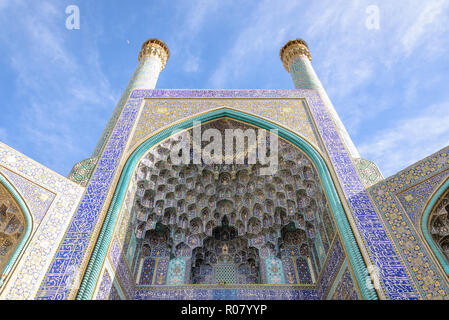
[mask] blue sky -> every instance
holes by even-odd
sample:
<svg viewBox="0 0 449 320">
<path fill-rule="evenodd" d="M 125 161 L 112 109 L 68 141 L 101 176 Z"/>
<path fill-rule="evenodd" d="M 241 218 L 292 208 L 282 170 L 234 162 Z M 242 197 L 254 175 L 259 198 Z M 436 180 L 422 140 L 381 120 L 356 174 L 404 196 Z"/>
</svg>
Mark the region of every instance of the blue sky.
<svg viewBox="0 0 449 320">
<path fill-rule="evenodd" d="M 224 1 L 126 1 L 106 0 L 84 1 L 0 0 L 0 140 L 62 175 L 67 175 L 75 163 L 90 156 L 114 107 L 133 72 L 141 44 L 148 38 L 157 37 L 166 42 L 171 52 L 171 57 L 158 82 L 157 88 L 293 88 L 292 80 L 279 59 L 279 50 L 286 41 L 300 37 L 308 42 L 313 58 L 313 65 L 329 96 L 362 156 L 377 163 L 386 177 L 449 144 L 449 1 L 440 0 L 412 1 Z M 68 30 L 65 26 L 67 5 L 76 4 L 80 10 L 80 30 Z M 367 8 L 370 4 L 379 7 L 380 26 L 379 30 L 366 28 Z"/>
</svg>

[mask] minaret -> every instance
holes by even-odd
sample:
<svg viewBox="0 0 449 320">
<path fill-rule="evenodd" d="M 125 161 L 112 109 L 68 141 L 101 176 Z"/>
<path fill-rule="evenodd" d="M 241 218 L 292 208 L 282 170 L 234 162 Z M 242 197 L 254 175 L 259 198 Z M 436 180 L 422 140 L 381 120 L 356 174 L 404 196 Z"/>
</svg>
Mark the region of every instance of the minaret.
<svg viewBox="0 0 449 320">
<path fill-rule="evenodd" d="M 122 109 L 126 102 L 131 91 L 135 89 L 155 89 L 160 72 L 164 69 L 170 54 L 168 48 L 164 42 L 158 39 L 151 38 L 144 42 L 138 57 L 139 63 L 122 96 L 116 107 L 112 116 L 103 134 L 94 151 L 93 156 L 97 156 L 101 151 L 112 129 L 115 124 Z"/>
<path fill-rule="evenodd" d="M 101 153 L 109 137 L 132 90 L 137 89 L 155 89 L 160 72 L 164 69 L 168 60 L 170 53 L 168 48 L 164 42 L 158 39 L 151 38 L 144 42 L 138 57 L 139 62 L 126 88 L 114 110 L 114 111 L 91 157 L 81 161 L 74 166 L 68 177 L 73 181 L 85 186 L 96 164 L 98 157 Z"/>
<path fill-rule="evenodd" d="M 354 158 L 361 158 L 356 148 L 329 98 L 314 70 L 311 63 L 312 59 L 308 46 L 304 40 L 300 39 L 288 41 L 282 48 L 280 52 L 281 59 L 286 70 L 290 73 L 296 89 L 311 89 L 318 90 L 329 112 L 333 119 L 338 131 L 340 134 L 350 154 Z"/>
<path fill-rule="evenodd" d="M 143 43 L 141 50 L 139 53 L 138 58 L 139 64 L 136 69 L 133 76 L 128 85 L 127 90 L 132 90 L 137 88 L 154 89 L 156 85 L 160 72 L 164 69 L 168 60 L 170 54 L 168 48 L 164 42 L 158 39 L 149 39 Z"/>
</svg>

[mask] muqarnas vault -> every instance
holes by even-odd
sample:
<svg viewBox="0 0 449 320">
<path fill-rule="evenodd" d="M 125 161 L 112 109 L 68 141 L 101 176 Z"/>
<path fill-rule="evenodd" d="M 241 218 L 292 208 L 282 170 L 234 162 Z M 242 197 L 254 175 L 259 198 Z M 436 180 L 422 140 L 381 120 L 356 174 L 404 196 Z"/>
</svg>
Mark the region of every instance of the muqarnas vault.
<svg viewBox="0 0 449 320">
<path fill-rule="evenodd" d="M 361 158 L 312 67 L 310 49 L 302 39 L 288 41 L 280 52 L 283 65 L 292 78 L 295 89 L 251 90 L 178 90 L 155 89 L 157 80 L 169 57 L 169 48 L 159 39 L 150 39 L 143 44 L 137 68 L 115 109 L 91 157 L 76 164 L 66 179 L 0 142 L 0 298 L 5 299 L 347 299 L 448 299 L 449 221 L 449 146 L 388 178 L 384 179 L 374 163 Z M 225 156 L 220 164 L 204 161 L 177 163 L 171 150 L 180 139 L 180 134 L 206 133 L 210 128 L 219 133 L 235 130 L 267 133 L 266 145 L 278 147 L 277 170 L 271 174 L 261 174 L 267 164 L 248 161 L 251 150 L 249 143 L 242 155 L 244 162 L 234 162 Z M 188 160 L 194 157 L 193 145 L 189 143 L 184 155 Z"/>
</svg>

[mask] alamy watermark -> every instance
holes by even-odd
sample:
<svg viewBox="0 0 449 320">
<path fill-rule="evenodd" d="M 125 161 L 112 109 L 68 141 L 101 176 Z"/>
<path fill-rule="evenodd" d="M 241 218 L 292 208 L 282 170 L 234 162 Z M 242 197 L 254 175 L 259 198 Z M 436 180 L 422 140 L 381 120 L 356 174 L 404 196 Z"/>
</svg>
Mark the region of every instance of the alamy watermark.
<svg viewBox="0 0 449 320">
<path fill-rule="evenodd" d="M 253 164 L 260 163 L 262 166 L 259 173 L 263 175 L 275 174 L 278 169 L 278 129 L 270 130 L 268 136 L 266 130 L 260 129 L 256 130 L 251 128 L 244 130 L 238 128 L 232 129 L 224 129 L 224 137 L 220 130 L 213 128 L 208 128 L 203 131 L 200 122 L 193 122 L 193 130 L 185 131 L 177 130 L 171 133 L 178 139 L 170 149 L 171 162 L 176 165 L 183 164 L 234 164 Z M 247 148 L 244 147 L 246 142 Z"/>
<path fill-rule="evenodd" d="M 68 30 L 78 29 L 76 30 L 80 29 L 80 11 L 78 6 L 76 5 L 70 5 L 66 7 L 65 12 L 65 13 L 69 15 L 66 19 L 65 24 L 65 25 Z"/>
<path fill-rule="evenodd" d="M 365 9 L 367 16 L 365 22 L 365 27 L 369 30 L 379 30 L 380 28 L 380 11 L 378 6 L 376 5 L 370 5 Z"/>
<path fill-rule="evenodd" d="M 381 285 L 380 282 L 380 270 L 378 266 L 372 265 L 368 265 L 367 269 L 369 276 L 368 275 L 365 281 L 367 281 L 365 283 L 367 288 L 372 289 L 380 290 Z"/>
</svg>

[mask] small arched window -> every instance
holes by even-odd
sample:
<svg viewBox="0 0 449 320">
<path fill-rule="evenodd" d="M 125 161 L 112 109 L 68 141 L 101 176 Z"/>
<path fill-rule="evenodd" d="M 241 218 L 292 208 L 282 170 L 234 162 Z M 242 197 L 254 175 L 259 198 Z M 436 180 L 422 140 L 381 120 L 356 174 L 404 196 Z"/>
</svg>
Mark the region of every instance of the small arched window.
<svg viewBox="0 0 449 320">
<path fill-rule="evenodd" d="M 440 252 L 444 257 L 447 263 L 449 260 L 449 190 L 448 188 L 438 200 L 429 215 L 428 220 L 428 229 L 434 243 L 437 247 Z"/>
<path fill-rule="evenodd" d="M 2 283 L 13 263 L 23 245 L 23 241 L 27 233 L 27 220 L 21 206 L 18 202 L 16 198 L 0 180 L 0 273 L 1 277 L 0 284 Z"/>
</svg>

